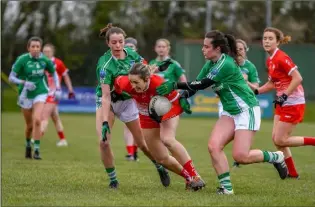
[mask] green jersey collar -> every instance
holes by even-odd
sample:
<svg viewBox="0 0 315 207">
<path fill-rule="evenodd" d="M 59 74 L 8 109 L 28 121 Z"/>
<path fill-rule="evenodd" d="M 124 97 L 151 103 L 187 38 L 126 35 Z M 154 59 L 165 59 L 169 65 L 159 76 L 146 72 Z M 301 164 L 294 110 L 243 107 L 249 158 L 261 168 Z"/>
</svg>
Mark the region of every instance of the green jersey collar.
<svg viewBox="0 0 315 207">
<path fill-rule="evenodd" d="M 215 62 L 211 60 L 210 61 L 215 64 L 222 60 L 225 56 L 225 53 L 222 53 L 219 59 L 216 61 Z"/>
<path fill-rule="evenodd" d="M 124 48 L 123 47 L 123 51 L 126 53 L 126 57 L 124 59 L 127 57 L 129 56 L 127 55 L 129 55 L 127 50 Z M 112 57 L 114 60 L 118 60 L 118 58 L 114 57 L 112 54 L 111 50 L 110 49 L 110 53 Z"/>
<path fill-rule="evenodd" d="M 42 57 L 43 57 L 43 53 L 41 52 L 39 56 L 40 57 L 36 57 L 38 58 L 32 56 L 31 53 L 28 53 L 30 58 L 34 59 L 38 59 Z"/>
<path fill-rule="evenodd" d="M 161 62 L 172 58 L 169 57 L 171 56 L 167 56 L 165 57 L 161 60 L 158 60 L 156 57 L 156 61 Z"/>
</svg>

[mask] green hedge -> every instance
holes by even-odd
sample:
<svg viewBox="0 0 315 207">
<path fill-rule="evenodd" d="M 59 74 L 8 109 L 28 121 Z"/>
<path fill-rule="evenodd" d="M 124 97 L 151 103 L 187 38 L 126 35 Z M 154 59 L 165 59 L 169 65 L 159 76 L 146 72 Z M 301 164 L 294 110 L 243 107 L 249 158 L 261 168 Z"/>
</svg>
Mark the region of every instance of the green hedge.
<svg viewBox="0 0 315 207">
<path fill-rule="evenodd" d="M 17 101 L 17 93 L 15 92 L 11 89 L 6 89 L 2 91 L 2 111 L 6 111 L 4 112 L 11 111 L 19 111 L 19 108 L 16 103 Z M 306 109 L 304 122 L 315 122 L 315 102 L 313 101 L 308 101 L 307 104 Z"/>
<path fill-rule="evenodd" d="M 17 105 L 17 93 L 12 89 L 8 88 L 3 90 L 2 89 L 1 106 L 1 111 L 19 111 L 19 107 Z"/>
</svg>

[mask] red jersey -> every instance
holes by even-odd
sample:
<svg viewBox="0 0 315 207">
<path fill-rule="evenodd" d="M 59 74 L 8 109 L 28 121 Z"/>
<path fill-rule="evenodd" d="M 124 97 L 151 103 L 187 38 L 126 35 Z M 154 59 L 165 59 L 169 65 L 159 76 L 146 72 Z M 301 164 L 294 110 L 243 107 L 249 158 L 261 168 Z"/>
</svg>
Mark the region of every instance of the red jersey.
<svg viewBox="0 0 315 207">
<path fill-rule="evenodd" d="M 164 81 L 165 80 L 156 75 L 151 75 L 148 89 L 141 93 L 136 92 L 132 87 L 132 86 L 129 80 L 128 76 L 120 76 L 115 79 L 115 84 L 114 82 L 115 90 L 119 95 L 123 91 L 128 93 L 136 101 L 139 112 L 140 115 L 149 116 L 148 108 L 149 104 L 150 101 L 153 96 L 158 95 L 156 92 L 156 88 L 161 85 Z M 174 91 L 169 94 L 165 96 L 169 101 L 176 104 L 175 101 L 178 102 L 179 97 L 179 93 L 176 91 Z"/>
<path fill-rule="evenodd" d="M 61 84 L 62 77 L 67 74 L 68 70 L 62 60 L 54 57 L 51 59 L 55 66 L 56 71 L 58 76 L 59 81 Z M 50 89 L 54 89 L 56 88 L 53 77 L 53 74 L 50 74 L 46 72 L 46 74 L 48 82 L 48 86 Z"/>
<path fill-rule="evenodd" d="M 268 57 L 266 64 L 268 68 L 268 72 L 269 78 L 273 83 L 277 93 L 277 97 L 283 94 L 289 86 L 292 79 L 291 74 L 293 71 L 297 69 L 297 67 L 293 62 L 291 58 L 284 52 L 281 50 L 277 48 L 272 56 Z M 294 105 L 303 104 L 305 103 L 304 92 L 303 86 L 300 84 L 288 97 L 287 101 L 284 103 L 284 107 L 286 105 Z"/>
</svg>

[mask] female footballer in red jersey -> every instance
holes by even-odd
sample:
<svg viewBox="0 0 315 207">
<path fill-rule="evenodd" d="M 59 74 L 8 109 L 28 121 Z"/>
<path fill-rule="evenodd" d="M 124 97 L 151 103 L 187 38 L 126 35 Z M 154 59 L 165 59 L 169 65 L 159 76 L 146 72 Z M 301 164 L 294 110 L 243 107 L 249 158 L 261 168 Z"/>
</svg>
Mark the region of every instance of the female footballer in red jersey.
<svg viewBox="0 0 315 207">
<path fill-rule="evenodd" d="M 51 117 L 53 121 L 58 134 L 60 140 L 57 144 L 57 146 L 67 146 L 68 144 L 65 138 L 63 127 L 58 111 L 58 107 L 57 106 L 58 102 L 53 95 L 49 95 L 47 98 L 45 106 L 43 111 L 42 132 L 43 135 L 46 130 L 48 125 L 48 121 L 49 117 Z M 74 94 L 72 85 L 71 80 L 68 74 L 68 70 L 64 64 L 63 61 L 55 57 L 54 56 L 55 49 L 53 45 L 51 44 L 46 44 L 43 48 L 43 52 L 48 58 L 52 60 L 56 68 L 56 71 L 58 75 L 60 83 L 62 79 L 63 78 L 67 87 L 69 91 L 68 97 L 69 99 L 74 98 L 75 98 L 75 94 Z M 52 76 L 47 73 L 46 72 L 48 82 L 48 86 L 51 92 L 55 90 L 55 85 L 52 79 Z"/>
<path fill-rule="evenodd" d="M 157 75 L 150 75 L 150 66 L 139 63 L 137 63 L 132 66 L 128 76 L 120 76 L 115 79 L 115 89 L 118 94 L 125 92 L 127 93 L 136 101 L 140 117 L 140 124 L 149 149 L 156 160 L 175 173 L 185 178 L 187 182 L 187 187 L 196 190 L 203 188 L 205 184 L 196 171 L 194 167 L 191 159 L 188 153 L 182 144 L 175 139 L 176 130 L 179 120 L 179 116 L 183 111 L 180 102 L 180 96 L 177 91 L 173 91 L 166 96 L 172 104 L 172 108 L 168 113 L 161 117 L 158 116 L 150 111 L 149 107 L 149 103 L 152 97 L 156 95 L 156 87 L 160 86 L 165 81 Z M 160 128 L 164 131 L 163 137 L 161 137 Z M 167 148 L 171 152 L 173 156 L 169 155 Z"/>
<path fill-rule="evenodd" d="M 276 90 L 275 111 L 273 131 L 272 136 L 274 143 L 278 149 L 284 152 L 285 160 L 288 170 L 288 177 L 295 178 L 300 178 L 296 170 L 289 147 L 295 147 L 309 145 L 315 146 L 315 137 L 291 136 L 293 130 L 297 124 L 303 121 L 305 106 L 304 90 L 301 84 L 302 78 L 291 58 L 284 52 L 278 48 L 279 44 L 290 42 L 290 37 L 286 36 L 284 37 L 283 33 L 278 29 L 269 27 L 264 30 L 262 43 L 265 50 L 269 55 L 266 63 L 268 68 L 269 81 L 259 88 L 254 91 L 257 94 L 265 93 L 273 89 Z"/>
</svg>

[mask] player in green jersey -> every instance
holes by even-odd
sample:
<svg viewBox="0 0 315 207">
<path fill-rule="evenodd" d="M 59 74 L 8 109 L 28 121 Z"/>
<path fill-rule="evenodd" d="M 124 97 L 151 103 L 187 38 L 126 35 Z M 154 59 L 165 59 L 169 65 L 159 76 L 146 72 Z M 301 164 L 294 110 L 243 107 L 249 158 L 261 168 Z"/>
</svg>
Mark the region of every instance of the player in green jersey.
<svg viewBox="0 0 315 207">
<path fill-rule="evenodd" d="M 263 162 L 268 162 L 279 166 L 278 173 L 286 177 L 287 171 L 284 161 L 284 157 L 283 153 L 279 151 L 275 152 L 265 151 L 256 149 L 252 150 L 251 147 L 253 137 L 260 127 L 260 109 L 258 101 L 243 77 L 240 69 L 235 60 L 237 52 L 236 47 L 236 42 L 233 36 L 224 34 L 221 32 L 214 30 L 205 35 L 202 51 L 207 61 L 198 76 L 196 81 L 190 82 L 166 82 L 156 89 L 160 95 L 164 95 L 175 89 L 181 89 L 185 90 L 182 96 L 187 97 L 192 96 L 196 91 L 211 87 L 218 95 L 223 105 L 223 113 L 216 123 L 209 138 L 208 149 L 212 160 L 212 164 L 217 174 L 221 186 L 217 190 L 217 194 L 233 194 L 234 192 L 231 184 L 228 160 L 223 150 L 225 146 L 233 140 L 233 147 L 232 152 L 234 160 L 242 164 L 247 164 Z"/>
<path fill-rule="evenodd" d="M 166 80 L 177 82 L 178 81 L 185 82 L 186 80 L 185 72 L 184 70 L 178 62 L 171 58 L 170 59 L 169 53 L 171 48 L 170 43 L 167 39 L 161 38 L 163 39 L 159 39 L 156 41 L 155 50 L 157 57 L 149 62 L 149 65 L 156 66 L 153 72 L 157 73 L 158 75 L 162 77 Z M 165 61 L 171 61 L 171 63 L 167 69 L 163 71 L 159 71 L 158 68 L 162 63 L 163 65 Z"/>
<path fill-rule="evenodd" d="M 124 48 L 125 33 L 120 27 L 114 27 L 109 23 L 100 33 L 100 37 L 105 37 L 106 42 L 110 49 L 102 56 L 99 59 L 96 72 L 98 81 L 98 85 L 96 89 L 96 108 L 96 127 L 98 136 L 100 140 L 100 151 L 105 170 L 110 178 L 109 188 L 118 188 L 118 181 L 116 175 L 112 151 L 110 145 L 110 138 L 111 140 L 110 130 L 114 123 L 115 115 L 123 122 L 125 123 L 131 132 L 138 146 L 144 153 L 155 165 L 160 176 L 161 181 L 164 186 L 169 186 L 170 182 L 170 178 L 166 169 L 161 165 L 156 162 L 149 152 L 140 127 L 139 114 L 137 107 L 135 103 L 128 94 L 119 95 L 113 91 L 113 86 L 115 78 L 122 75 L 128 75 L 130 69 L 133 64 L 142 61 L 142 57 L 135 51 L 129 48 Z"/>
<path fill-rule="evenodd" d="M 41 55 L 42 40 L 38 37 L 33 37 L 29 39 L 27 46 L 29 52 L 22 55 L 18 57 L 12 68 L 9 79 L 13 83 L 23 85 L 23 88 L 19 96 L 18 105 L 21 106 L 27 126 L 27 130 L 31 132 L 33 128 L 34 150 L 34 159 L 41 159 L 39 151 L 40 145 L 42 113 L 46 99 L 48 95 L 49 89 L 47 86 L 45 71 L 46 70 L 53 75 L 56 86 L 56 90 L 50 93 L 54 93 L 57 98 L 60 98 L 61 94 L 59 80 L 52 61 L 42 54 Z M 29 134 L 26 138 L 26 151 L 25 158 L 32 158 L 31 137 L 30 139 Z M 20 79 L 19 76 L 22 76 L 26 79 Z"/>
<path fill-rule="evenodd" d="M 253 90 L 259 87 L 260 80 L 259 79 L 257 70 L 254 64 L 247 59 L 247 55 L 246 54 L 249 49 L 245 41 L 240 39 L 236 39 L 237 55 L 237 56 L 236 60 L 241 69 L 243 76 L 250 88 Z M 219 103 L 219 116 L 223 111 L 223 107 L 220 101 Z M 235 162 L 234 161 L 233 166 L 238 167 L 239 167 L 239 163 Z"/>
</svg>

